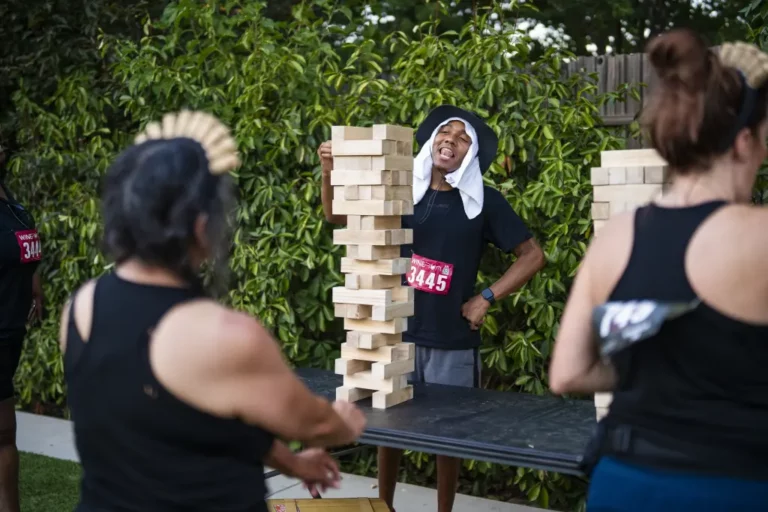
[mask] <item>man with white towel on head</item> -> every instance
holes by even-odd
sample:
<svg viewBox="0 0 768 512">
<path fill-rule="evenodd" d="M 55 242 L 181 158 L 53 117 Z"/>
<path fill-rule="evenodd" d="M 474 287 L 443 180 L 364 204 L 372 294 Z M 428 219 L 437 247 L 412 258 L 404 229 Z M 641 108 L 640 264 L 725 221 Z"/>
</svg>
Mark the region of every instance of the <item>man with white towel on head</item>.
<svg viewBox="0 0 768 512">
<path fill-rule="evenodd" d="M 413 185 L 414 214 L 403 217 L 402 226 L 413 230 L 413 244 L 402 246 L 402 256 L 411 258 L 410 271 L 403 277 L 415 291 L 415 313 L 409 320 L 404 340 L 416 344 L 415 371 L 410 377 L 413 382 L 473 387 L 480 387 L 481 360 L 479 356 L 480 336 L 479 329 L 490 306 L 521 288 L 546 264 L 543 251 L 523 222 L 498 190 L 484 184 L 482 176 L 497 156 L 498 138 L 492 129 L 475 114 L 451 105 L 443 105 L 433 110 L 419 127 L 415 135 L 421 150 L 414 160 Z M 495 283 L 477 293 L 476 282 L 481 258 L 488 244 L 516 256 L 515 262 Z M 453 506 L 461 463 L 460 459 L 437 456 L 438 512 L 449 512 Z M 379 447 L 379 496 L 392 508 L 402 450 Z M 330 173 L 333 166 L 330 142 L 324 142 L 318 150 L 323 167 L 322 198 L 324 212 L 328 221 L 337 224 L 346 224 L 346 217 L 331 214 L 332 192 Z"/>
</svg>

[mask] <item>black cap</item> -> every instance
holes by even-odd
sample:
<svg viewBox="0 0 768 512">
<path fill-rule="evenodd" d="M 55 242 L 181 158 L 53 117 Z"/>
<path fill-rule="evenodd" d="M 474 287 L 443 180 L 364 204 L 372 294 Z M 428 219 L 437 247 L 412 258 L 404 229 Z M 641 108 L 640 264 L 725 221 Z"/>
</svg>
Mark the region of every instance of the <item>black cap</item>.
<svg viewBox="0 0 768 512">
<path fill-rule="evenodd" d="M 481 172 L 484 174 L 496 157 L 498 149 L 498 138 L 494 131 L 479 117 L 473 113 L 452 105 L 441 105 L 430 112 L 426 118 L 417 129 L 415 137 L 421 147 L 428 142 L 434 130 L 448 119 L 456 117 L 464 119 L 471 124 L 475 131 L 479 140 L 475 141 L 479 144 L 477 155 Z"/>
</svg>

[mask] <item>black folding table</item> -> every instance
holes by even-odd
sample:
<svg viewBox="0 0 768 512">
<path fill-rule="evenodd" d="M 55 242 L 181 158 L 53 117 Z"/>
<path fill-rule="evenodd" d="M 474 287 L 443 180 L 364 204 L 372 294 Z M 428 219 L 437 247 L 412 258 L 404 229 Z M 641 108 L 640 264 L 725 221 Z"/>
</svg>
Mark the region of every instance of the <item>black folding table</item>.
<svg viewBox="0 0 768 512">
<path fill-rule="evenodd" d="M 360 444 L 413 450 L 427 453 L 576 475 L 582 475 L 578 467 L 584 450 L 596 425 L 595 407 L 591 400 L 569 400 L 556 397 L 428 384 L 414 385 L 414 399 L 382 411 L 371 408 L 369 399 L 358 402 L 368 420 L 367 428 L 359 440 Z M 336 388 L 342 384 L 342 377 L 329 371 L 313 369 L 299 369 L 295 372 L 313 392 L 333 400 Z"/>
</svg>

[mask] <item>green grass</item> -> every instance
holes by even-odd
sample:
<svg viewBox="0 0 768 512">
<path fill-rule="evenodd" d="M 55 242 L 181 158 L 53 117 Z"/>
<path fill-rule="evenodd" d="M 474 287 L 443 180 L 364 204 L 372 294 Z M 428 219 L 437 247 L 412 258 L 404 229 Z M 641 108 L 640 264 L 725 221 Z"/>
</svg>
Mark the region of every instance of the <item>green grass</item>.
<svg viewBox="0 0 768 512">
<path fill-rule="evenodd" d="M 20 490 L 21 512 L 71 512 L 77 503 L 79 495 L 79 481 L 81 473 L 79 464 L 75 463 L 27 453 L 20 453 Z"/>
</svg>

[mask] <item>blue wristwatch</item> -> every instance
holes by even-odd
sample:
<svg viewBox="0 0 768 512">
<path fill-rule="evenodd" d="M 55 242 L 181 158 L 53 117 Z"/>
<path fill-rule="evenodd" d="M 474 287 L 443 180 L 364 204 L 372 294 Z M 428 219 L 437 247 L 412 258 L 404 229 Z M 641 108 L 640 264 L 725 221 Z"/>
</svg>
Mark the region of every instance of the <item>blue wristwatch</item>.
<svg viewBox="0 0 768 512">
<path fill-rule="evenodd" d="M 481 292 L 481 296 L 486 300 L 492 305 L 495 303 L 495 297 L 491 289 L 490 288 L 486 288 Z"/>
</svg>

